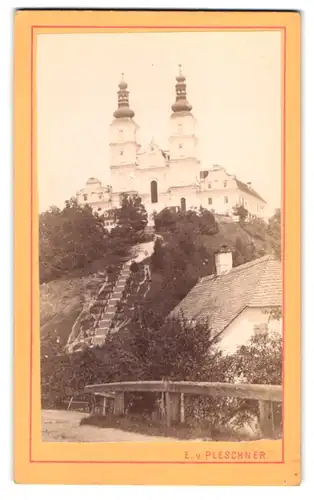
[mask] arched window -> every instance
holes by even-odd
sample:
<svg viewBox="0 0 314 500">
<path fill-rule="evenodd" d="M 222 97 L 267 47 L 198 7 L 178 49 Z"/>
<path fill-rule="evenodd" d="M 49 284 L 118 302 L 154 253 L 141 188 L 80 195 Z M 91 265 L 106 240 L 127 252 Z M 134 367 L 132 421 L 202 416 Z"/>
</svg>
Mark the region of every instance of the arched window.
<svg viewBox="0 0 314 500">
<path fill-rule="evenodd" d="M 158 201 L 158 188 L 157 183 L 154 179 L 151 183 L 151 202 L 153 203 L 157 203 Z"/>
<path fill-rule="evenodd" d="M 186 210 L 186 200 L 183 196 L 183 198 L 181 198 L 181 211 L 185 212 Z"/>
</svg>

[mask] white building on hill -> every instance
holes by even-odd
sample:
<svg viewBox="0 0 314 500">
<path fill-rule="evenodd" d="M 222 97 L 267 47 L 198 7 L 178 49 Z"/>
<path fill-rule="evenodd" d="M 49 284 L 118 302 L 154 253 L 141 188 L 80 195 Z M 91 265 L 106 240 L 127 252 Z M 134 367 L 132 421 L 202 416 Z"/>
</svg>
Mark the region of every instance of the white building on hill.
<svg viewBox="0 0 314 500">
<path fill-rule="evenodd" d="M 238 204 L 244 205 L 253 216 L 265 217 L 267 210 L 267 203 L 252 187 L 249 183 L 243 183 L 234 176 L 227 173 L 223 167 L 217 166 L 210 168 L 201 164 L 198 155 L 198 139 L 196 135 L 196 120 L 192 112 L 192 108 L 187 99 L 186 80 L 180 68 L 175 87 L 176 96 L 169 119 L 169 137 L 167 149 L 162 149 L 152 140 L 148 146 L 142 148 L 138 140 L 139 127 L 134 118 L 136 113 L 130 108 L 128 87 L 122 76 L 118 92 L 118 107 L 113 114 L 114 118 L 110 126 L 110 162 L 111 186 L 103 186 L 99 180 L 92 177 L 88 179 L 85 186 L 77 194 L 78 203 L 89 204 L 101 214 L 119 205 L 121 193 L 139 194 L 149 215 L 166 207 L 175 206 L 185 209 L 202 206 L 218 214 L 230 214 L 234 206 Z"/>
</svg>

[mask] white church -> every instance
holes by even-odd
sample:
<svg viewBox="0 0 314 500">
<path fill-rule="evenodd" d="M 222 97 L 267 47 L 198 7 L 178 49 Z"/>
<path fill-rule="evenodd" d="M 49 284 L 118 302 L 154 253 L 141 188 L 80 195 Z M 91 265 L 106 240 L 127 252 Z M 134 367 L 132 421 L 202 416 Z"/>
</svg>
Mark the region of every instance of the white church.
<svg viewBox="0 0 314 500">
<path fill-rule="evenodd" d="M 139 194 L 152 222 L 152 214 L 166 207 L 176 207 L 183 210 L 202 207 L 206 208 L 217 214 L 230 215 L 234 206 L 244 205 L 251 214 L 265 219 L 267 212 L 267 202 L 252 188 L 251 183 L 241 182 L 237 177 L 226 172 L 224 168 L 216 165 L 211 168 L 202 167 L 198 155 L 198 139 L 196 135 L 196 120 L 192 112 L 192 107 L 187 98 L 186 79 L 179 65 L 179 73 L 176 78 L 175 93 L 175 101 L 172 106 L 172 112 L 169 118 L 169 137 L 167 149 L 163 149 L 153 141 L 146 147 L 141 147 L 138 140 L 139 126 L 134 119 L 135 113 L 130 106 L 128 87 L 122 76 L 118 91 L 118 107 L 113 114 L 114 118 L 110 126 L 110 166 L 111 182 L 110 186 L 103 186 L 101 181 L 93 177 L 88 179 L 84 188 L 77 192 L 77 199 L 80 204 L 87 204 L 100 214 L 110 214 L 110 210 L 119 206 L 121 193 Z M 106 225 L 113 225 L 109 215 Z"/>
</svg>

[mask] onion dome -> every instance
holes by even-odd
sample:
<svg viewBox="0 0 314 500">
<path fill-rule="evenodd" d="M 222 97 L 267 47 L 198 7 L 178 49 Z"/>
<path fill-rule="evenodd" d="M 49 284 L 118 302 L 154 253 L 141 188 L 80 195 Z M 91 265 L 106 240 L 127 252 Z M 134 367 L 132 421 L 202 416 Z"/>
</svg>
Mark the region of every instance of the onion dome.
<svg viewBox="0 0 314 500">
<path fill-rule="evenodd" d="M 188 103 L 187 99 L 186 88 L 186 79 L 184 75 L 182 73 L 181 65 L 179 65 L 179 73 L 176 79 L 177 82 L 175 87 L 176 89 L 176 100 L 172 107 L 173 112 L 183 112 L 181 111 L 189 112 L 192 110 L 192 106 Z"/>
<path fill-rule="evenodd" d="M 126 89 L 128 88 L 127 84 L 124 80 L 124 75 L 122 72 L 121 79 L 121 80 L 119 84 L 118 97 L 118 107 L 116 111 L 114 112 L 113 116 L 116 118 L 133 118 L 135 114 L 133 110 L 129 108 L 129 91 Z"/>
<path fill-rule="evenodd" d="M 99 179 L 98 179 L 94 177 L 89 177 L 86 183 L 86 184 L 90 185 L 91 184 L 100 184 L 100 183 Z"/>
</svg>

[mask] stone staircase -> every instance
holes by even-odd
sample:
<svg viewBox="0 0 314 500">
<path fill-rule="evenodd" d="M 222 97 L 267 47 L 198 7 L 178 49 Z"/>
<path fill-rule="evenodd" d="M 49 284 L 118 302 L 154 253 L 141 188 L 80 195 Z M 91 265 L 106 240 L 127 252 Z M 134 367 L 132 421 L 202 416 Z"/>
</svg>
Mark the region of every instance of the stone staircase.
<svg viewBox="0 0 314 500">
<path fill-rule="evenodd" d="M 137 256 L 112 271 L 104 274 L 105 278 L 102 285 L 95 296 L 88 300 L 73 326 L 69 338 L 66 348 L 67 352 L 73 352 L 81 349 L 87 345 L 91 347 L 101 346 L 110 332 L 116 332 L 131 321 L 137 302 L 144 298 L 149 291 L 150 285 L 145 276 L 143 267 L 140 263 L 153 253 L 153 241 L 135 246 L 134 251 Z M 130 265 L 133 260 L 140 264 L 140 269 L 138 274 L 131 277 Z"/>
<path fill-rule="evenodd" d="M 127 282 L 130 277 L 130 263 L 126 263 L 122 268 L 119 276 L 108 299 L 107 305 L 100 317 L 95 329 L 95 333 L 90 343 L 94 346 L 98 346 L 103 344 L 113 325 L 114 319 L 116 315 L 117 311 L 117 307 L 122 299 L 123 295 Z"/>
</svg>

